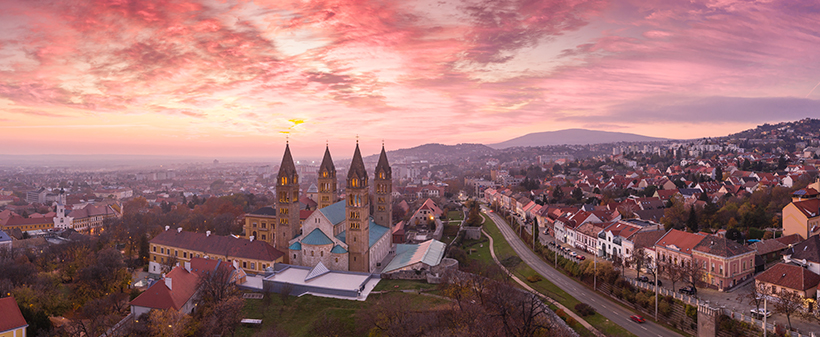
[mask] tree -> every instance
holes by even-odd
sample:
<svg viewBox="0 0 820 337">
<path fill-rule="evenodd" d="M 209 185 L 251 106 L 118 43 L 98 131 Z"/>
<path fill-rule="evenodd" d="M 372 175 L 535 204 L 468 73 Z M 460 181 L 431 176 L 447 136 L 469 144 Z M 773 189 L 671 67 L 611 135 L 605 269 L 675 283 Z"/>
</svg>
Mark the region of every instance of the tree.
<svg viewBox="0 0 820 337">
<path fill-rule="evenodd" d="M 197 286 L 201 301 L 205 305 L 215 305 L 233 296 L 238 296 L 239 291 L 232 281 L 233 269 L 225 265 L 221 265 L 214 270 L 203 272 L 200 276 Z"/>
<path fill-rule="evenodd" d="M 556 201 L 560 201 L 564 199 L 564 195 L 562 190 L 560 186 L 555 186 L 553 192 L 553 197 Z"/>
<path fill-rule="evenodd" d="M 684 224 L 686 217 L 686 212 L 684 204 L 684 201 L 680 195 L 674 195 L 669 201 L 670 205 L 664 210 L 664 215 L 660 221 L 665 225 L 665 230 L 681 228 Z"/>
<path fill-rule="evenodd" d="M 669 279 L 672 284 L 672 288 L 674 291 L 676 283 L 677 283 L 685 279 L 686 275 L 684 267 L 676 263 L 670 262 L 660 262 L 661 271 L 661 275 Z"/>
<path fill-rule="evenodd" d="M 649 258 L 646 254 L 645 249 L 642 247 L 634 250 L 632 255 L 630 261 L 634 266 L 637 272 L 637 276 L 640 276 L 641 270 L 648 262 Z"/>
<path fill-rule="evenodd" d="M 690 232 L 697 233 L 698 231 L 698 222 L 697 217 L 693 204 L 693 206 L 690 206 L 690 209 L 688 217 L 686 221 L 686 223 L 687 227 L 692 231 Z M 701 193 L 704 194 L 705 196 L 705 193 Z"/>
<path fill-rule="evenodd" d="M 771 289 L 762 283 L 757 283 L 750 287 L 749 291 L 738 295 L 737 300 L 744 301 L 750 305 L 753 305 L 758 310 L 763 306 L 765 298 L 771 295 Z"/>
<path fill-rule="evenodd" d="M 182 336 L 187 335 L 191 324 L 191 317 L 171 308 L 170 309 L 160 310 L 151 310 L 148 319 L 148 326 L 151 336 L 166 337 Z"/>
<path fill-rule="evenodd" d="M 701 266 L 697 261 L 693 259 L 692 261 L 687 262 L 683 268 L 684 279 L 688 281 L 689 285 L 694 289 L 696 289 L 698 284 L 703 278 L 703 270 Z"/>
<path fill-rule="evenodd" d="M 798 292 L 785 290 L 781 289 L 780 293 L 775 295 L 780 299 L 773 301 L 774 312 L 780 313 L 786 316 L 789 326 L 790 331 L 792 328 L 790 318 L 793 315 L 804 308 L 804 303 L 805 299 Z"/>
<path fill-rule="evenodd" d="M 719 166 L 718 165 L 715 169 L 715 180 L 717 180 L 719 182 L 723 181 L 723 172 L 721 167 Z"/>
</svg>

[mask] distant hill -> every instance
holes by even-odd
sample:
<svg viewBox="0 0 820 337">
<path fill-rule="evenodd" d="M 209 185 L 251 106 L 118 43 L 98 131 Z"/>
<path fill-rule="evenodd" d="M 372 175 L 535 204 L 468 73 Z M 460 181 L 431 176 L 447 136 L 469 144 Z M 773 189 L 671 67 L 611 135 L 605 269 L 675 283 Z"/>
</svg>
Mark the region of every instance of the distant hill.
<svg viewBox="0 0 820 337">
<path fill-rule="evenodd" d="M 466 144 L 447 145 L 435 143 L 430 143 L 407 149 L 400 149 L 387 152 L 388 158 L 406 158 L 410 159 L 415 158 L 432 162 L 449 162 L 495 154 L 496 150 L 485 145 L 479 144 Z M 369 162 L 374 162 L 378 160 L 378 155 L 372 155 L 362 159 Z"/>
<path fill-rule="evenodd" d="M 487 145 L 495 149 L 500 149 L 512 147 L 528 147 L 562 145 L 574 145 L 597 144 L 624 142 L 643 142 L 664 141 L 668 139 L 651 137 L 628 133 L 614 132 L 580 129 L 568 129 L 563 130 L 532 133 L 505 141 L 500 143 Z"/>
</svg>

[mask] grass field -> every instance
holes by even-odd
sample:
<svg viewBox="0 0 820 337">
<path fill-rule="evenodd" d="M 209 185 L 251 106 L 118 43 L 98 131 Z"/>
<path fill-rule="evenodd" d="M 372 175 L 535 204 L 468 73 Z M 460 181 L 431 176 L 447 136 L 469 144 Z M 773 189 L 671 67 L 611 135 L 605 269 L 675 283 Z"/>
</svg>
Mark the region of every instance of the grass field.
<svg viewBox="0 0 820 337">
<path fill-rule="evenodd" d="M 574 306 L 581 302 L 541 276 L 542 280 L 537 282 L 528 282 L 528 285 L 537 291 L 555 300 L 576 313 Z M 506 257 L 515 255 L 515 252 L 500 232 L 496 225 L 487 215 L 482 215 L 485 217 L 484 230 L 493 237 L 494 243 L 494 249 L 500 261 Z M 608 336 L 636 336 L 601 315 L 597 313 L 594 315 L 584 317 L 585 320 L 601 332 Z M 534 270 L 525 264 L 522 263 L 512 271 L 521 279 L 525 281 L 527 277 L 538 274 Z M 576 330 L 582 335 L 586 333 L 593 335 L 588 331 L 582 327 L 585 331 Z"/>
<path fill-rule="evenodd" d="M 345 330 L 354 331 L 358 313 L 369 308 L 382 297 L 395 297 L 399 302 L 417 305 L 421 309 L 430 309 L 448 304 L 446 300 L 428 296 L 398 292 L 392 292 L 384 294 L 371 294 L 365 302 L 327 298 L 306 295 L 301 297 L 289 297 L 286 303 L 282 302 L 278 295 L 274 294 L 269 306 L 265 307 L 262 300 L 245 300 L 245 305 L 243 309 L 243 318 L 249 318 L 262 319 L 263 324 L 259 327 L 240 326 L 236 332 L 236 336 L 249 336 L 275 328 L 284 332 L 293 337 L 315 335 L 314 328 L 320 320 L 327 316 L 338 320 Z M 414 285 L 399 282 L 400 287 L 414 287 Z M 385 287 L 391 288 L 398 283 L 386 282 Z"/>
</svg>

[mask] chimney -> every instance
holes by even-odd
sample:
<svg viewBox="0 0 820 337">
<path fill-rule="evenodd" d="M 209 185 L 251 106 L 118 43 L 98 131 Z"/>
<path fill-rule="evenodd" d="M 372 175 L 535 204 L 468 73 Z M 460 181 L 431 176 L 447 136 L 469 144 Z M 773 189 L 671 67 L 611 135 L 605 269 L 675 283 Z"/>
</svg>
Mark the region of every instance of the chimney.
<svg viewBox="0 0 820 337">
<path fill-rule="evenodd" d="M 191 263 L 189 262 L 184 262 L 184 267 L 190 274 L 191 270 Z"/>
<path fill-rule="evenodd" d="M 166 286 L 170 289 L 168 290 L 173 290 L 172 287 L 172 279 L 167 277 L 164 279 Z"/>
<path fill-rule="evenodd" d="M 250 236 L 249 239 L 250 237 L 250 242 L 253 242 L 254 240 L 254 236 Z"/>
<path fill-rule="evenodd" d="M 178 233 L 181 233 L 183 228 L 182 227 L 178 227 L 177 229 Z"/>
<path fill-rule="evenodd" d="M 165 226 L 165 231 L 168 231 L 170 228 L 170 226 Z"/>
<path fill-rule="evenodd" d="M 206 237 L 209 237 L 211 235 L 211 231 L 206 231 Z"/>
</svg>

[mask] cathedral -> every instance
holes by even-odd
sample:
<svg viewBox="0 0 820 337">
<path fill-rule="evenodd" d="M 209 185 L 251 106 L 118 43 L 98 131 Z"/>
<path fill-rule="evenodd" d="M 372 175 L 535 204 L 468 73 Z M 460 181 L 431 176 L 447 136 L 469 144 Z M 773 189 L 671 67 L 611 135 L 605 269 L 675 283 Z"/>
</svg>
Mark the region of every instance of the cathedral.
<svg viewBox="0 0 820 337">
<path fill-rule="evenodd" d="M 371 273 L 376 270 L 392 248 L 392 172 L 383 146 L 372 181 L 368 175 L 357 143 L 347 177 L 344 200 L 338 200 L 336 170 L 327 147 L 318 174 L 318 209 L 305 219 L 300 228 L 299 189 L 299 177 L 287 144 L 277 177 L 276 196 L 276 222 L 272 225 L 274 246 L 284 252 L 286 264 L 314 267 L 320 264 L 331 270 Z"/>
</svg>

